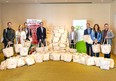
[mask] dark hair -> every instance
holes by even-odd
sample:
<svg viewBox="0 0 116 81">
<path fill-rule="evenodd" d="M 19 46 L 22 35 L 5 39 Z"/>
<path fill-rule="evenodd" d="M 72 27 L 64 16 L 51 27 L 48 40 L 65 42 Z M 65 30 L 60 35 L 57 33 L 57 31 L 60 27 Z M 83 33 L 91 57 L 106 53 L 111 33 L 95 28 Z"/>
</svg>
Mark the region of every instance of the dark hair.
<svg viewBox="0 0 116 81">
<path fill-rule="evenodd" d="M 100 31 L 100 26 L 97 24 L 95 24 L 93 28 L 94 31 L 97 31 L 95 29 L 96 25 L 98 27 L 97 30 L 98 31 Z"/>
<path fill-rule="evenodd" d="M 105 23 L 104 26 L 106 25 L 110 26 L 109 25 L 108 23 Z"/>
<path fill-rule="evenodd" d="M 8 25 L 11 23 L 12 25 L 12 22 L 7 22 L 7 26 Z"/>
</svg>

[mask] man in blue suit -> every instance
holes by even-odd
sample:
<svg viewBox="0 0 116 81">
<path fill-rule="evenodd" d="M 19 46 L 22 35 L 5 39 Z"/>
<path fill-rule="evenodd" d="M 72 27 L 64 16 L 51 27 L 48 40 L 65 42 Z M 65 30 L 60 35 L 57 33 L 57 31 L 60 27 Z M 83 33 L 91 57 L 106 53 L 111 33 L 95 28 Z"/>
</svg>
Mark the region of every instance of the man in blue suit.
<svg viewBox="0 0 116 81">
<path fill-rule="evenodd" d="M 47 28 L 43 27 L 43 22 L 40 22 L 40 27 L 37 28 L 37 39 L 39 43 L 39 46 L 40 48 L 42 43 L 45 47 L 46 45 L 46 39 L 45 41 L 46 37 L 46 29 Z"/>
<path fill-rule="evenodd" d="M 87 27 L 84 31 L 84 35 L 90 35 L 92 30 L 91 26 L 90 28 L 90 23 L 87 23 L 86 25 Z M 87 54 L 90 55 L 92 54 L 92 44 L 90 44 L 86 42 L 86 44 Z M 91 50 L 91 54 L 90 52 Z"/>
</svg>

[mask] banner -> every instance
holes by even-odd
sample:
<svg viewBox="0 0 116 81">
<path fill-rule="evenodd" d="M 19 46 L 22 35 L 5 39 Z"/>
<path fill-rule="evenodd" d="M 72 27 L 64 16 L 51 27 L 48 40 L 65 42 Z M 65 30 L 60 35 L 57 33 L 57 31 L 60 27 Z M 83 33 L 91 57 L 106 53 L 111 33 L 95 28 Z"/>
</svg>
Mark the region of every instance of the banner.
<svg viewBox="0 0 116 81">
<path fill-rule="evenodd" d="M 32 44 L 38 44 L 36 32 L 37 32 L 37 28 L 39 27 L 39 23 L 43 21 L 42 20 L 34 19 L 27 19 L 28 28 L 31 29 L 32 35 Z"/>
<path fill-rule="evenodd" d="M 73 25 L 76 31 L 77 31 L 78 37 L 77 36 L 78 39 L 76 40 L 80 41 L 83 40 L 84 31 L 86 28 L 86 26 L 87 20 L 73 20 Z"/>
</svg>

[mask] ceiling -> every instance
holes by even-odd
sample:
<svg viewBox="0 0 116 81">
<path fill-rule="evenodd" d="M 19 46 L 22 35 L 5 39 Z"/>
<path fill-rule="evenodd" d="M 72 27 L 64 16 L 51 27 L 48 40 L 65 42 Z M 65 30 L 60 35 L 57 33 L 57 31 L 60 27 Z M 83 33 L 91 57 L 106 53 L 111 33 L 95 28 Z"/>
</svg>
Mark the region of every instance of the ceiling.
<svg viewBox="0 0 116 81">
<path fill-rule="evenodd" d="M 7 2 L 7 4 L 11 3 L 15 3 L 26 4 L 32 4 L 30 3 L 34 4 L 32 3 L 43 4 L 87 4 L 91 3 L 89 4 L 94 3 L 110 3 L 115 0 L 0 0 L 1 5 L 2 4 L 6 4 Z"/>
</svg>

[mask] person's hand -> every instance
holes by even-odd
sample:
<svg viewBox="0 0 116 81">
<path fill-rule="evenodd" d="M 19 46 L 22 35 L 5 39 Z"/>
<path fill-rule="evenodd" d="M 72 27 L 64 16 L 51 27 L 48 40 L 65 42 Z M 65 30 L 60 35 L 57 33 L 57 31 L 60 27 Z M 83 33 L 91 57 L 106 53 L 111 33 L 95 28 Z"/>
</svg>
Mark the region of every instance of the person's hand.
<svg viewBox="0 0 116 81">
<path fill-rule="evenodd" d="M 108 39 L 108 36 L 106 36 L 105 39 Z"/>
<path fill-rule="evenodd" d="M 41 42 L 41 39 L 38 41 Z"/>
<path fill-rule="evenodd" d="M 95 38 L 94 43 L 97 44 L 98 42 L 97 38 L 96 40 Z"/>
<path fill-rule="evenodd" d="M 13 45 L 12 41 L 9 41 L 8 43 L 9 47 L 12 43 Z"/>
</svg>

